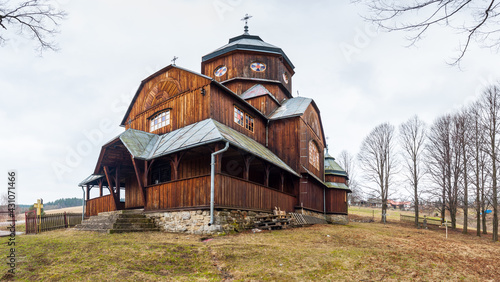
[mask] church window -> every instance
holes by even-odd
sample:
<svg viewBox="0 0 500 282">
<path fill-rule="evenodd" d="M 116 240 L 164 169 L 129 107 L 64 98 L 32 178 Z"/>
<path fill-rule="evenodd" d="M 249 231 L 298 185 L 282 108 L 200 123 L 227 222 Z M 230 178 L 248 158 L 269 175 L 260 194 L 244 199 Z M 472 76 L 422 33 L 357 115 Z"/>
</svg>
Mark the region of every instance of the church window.
<svg viewBox="0 0 500 282">
<path fill-rule="evenodd" d="M 253 117 L 249 116 L 251 115 L 245 114 L 245 128 L 253 132 L 254 128 L 254 121 Z"/>
<path fill-rule="evenodd" d="M 217 68 L 214 73 L 216 77 L 221 77 L 223 75 L 227 72 L 227 67 L 225 66 L 221 66 Z"/>
<path fill-rule="evenodd" d="M 253 71 L 260 72 L 264 72 L 266 69 L 266 65 L 262 63 L 258 62 L 255 62 L 251 64 L 250 67 Z"/>
<path fill-rule="evenodd" d="M 244 112 L 242 110 L 235 106 L 234 109 L 234 122 L 242 126 L 244 126 Z"/>
<path fill-rule="evenodd" d="M 309 162 L 312 166 L 318 170 L 319 170 L 319 152 L 317 147 L 314 141 L 311 140 L 309 143 Z"/>
<path fill-rule="evenodd" d="M 170 110 L 169 110 L 162 112 L 154 116 L 150 119 L 150 132 L 152 132 L 156 130 L 166 126 L 170 124 Z"/>
</svg>

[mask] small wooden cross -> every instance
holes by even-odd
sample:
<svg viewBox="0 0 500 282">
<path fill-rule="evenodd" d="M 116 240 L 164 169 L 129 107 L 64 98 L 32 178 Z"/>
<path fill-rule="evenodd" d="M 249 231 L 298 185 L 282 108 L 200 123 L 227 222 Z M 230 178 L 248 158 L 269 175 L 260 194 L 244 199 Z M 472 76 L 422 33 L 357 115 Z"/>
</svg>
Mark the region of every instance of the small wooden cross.
<svg viewBox="0 0 500 282">
<path fill-rule="evenodd" d="M 172 60 L 170 60 L 174 63 L 172 64 L 175 65 L 177 64 L 175 63 L 178 58 L 179 57 L 174 56 Z"/>
<path fill-rule="evenodd" d="M 248 19 L 252 18 L 252 16 L 247 14 L 245 14 L 245 17 L 240 20 L 245 21 L 244 32 L 247 33 L 248 33 Z"/>
<path fill-rule="evenodd" d="M 37 199 L 37 203 L 34 204 L 34 208 L 38 209 L 37 210 L 37 215 L 41 215 L 41 210 L 43 207 L 43 205 L 40 199 Z"/>
</svg>

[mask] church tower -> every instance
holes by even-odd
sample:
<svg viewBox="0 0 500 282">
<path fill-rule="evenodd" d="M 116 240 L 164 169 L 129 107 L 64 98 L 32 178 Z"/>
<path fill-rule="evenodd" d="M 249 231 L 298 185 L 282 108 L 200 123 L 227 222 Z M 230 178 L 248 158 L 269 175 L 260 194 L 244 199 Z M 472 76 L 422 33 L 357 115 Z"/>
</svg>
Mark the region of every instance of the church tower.
<svg viewBox="0 0 500 282">
<path fill-rule="evenodd" d="M 281 48 L 265 42 L 258 35 L 250 35 L 248 31 L 247 20 L 251 17 L 247 15 L 241 20 L 245 20 L 244 34 L 229 39 L 229 43 L 202 57 L 201 70 L 202 74 L 213 78 L 228 88 L 251 104 L 267 116 L 283 103 L 287 99 L 292 98 L 292 77 L 294 74 L 294 67 L 292 63 Z"/>
</svg>

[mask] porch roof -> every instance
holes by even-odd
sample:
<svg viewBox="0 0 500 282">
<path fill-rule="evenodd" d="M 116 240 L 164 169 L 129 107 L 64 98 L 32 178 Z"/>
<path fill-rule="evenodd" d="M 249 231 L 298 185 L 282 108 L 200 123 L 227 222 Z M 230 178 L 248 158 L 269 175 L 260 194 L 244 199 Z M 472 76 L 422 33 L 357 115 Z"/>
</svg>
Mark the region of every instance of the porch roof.
<svg viewBox="0 0 500 282">
<path fill-rule="evenodd" d="M 347 190 L 349 193 L 352 192 L 349 187 L 345 184 L 344 183 L 330 182 L 325 182 L 326 186 L 329 188 L 334 188 L 338 189 Z"/>
<path fill-rule="evenodd" d="M 94 181 L 98 181 L 97 180 L 104 177 L 104 175 L 96 174 L 92 174 L 79 183 L 78 186 L 83 186 L 88 184 L 93 185 L 97 184 L 98 183 Z"/>
<path fill-rule="evenodd" d="M 207 119 L 159 136 L 159 135 L 137 130 L 129 129 L 122 133 L 119 137 L 122 142 L 128 150 L 135 158 L 149 160 L 202 145 L 217 142 L 228 142 L 232 145 L 250 153 L 279 167 L 299 177 L 301 176 L 291 168 L 277 156 L 264 146 L 251 138 L 212 119 Z"/>
</svg>

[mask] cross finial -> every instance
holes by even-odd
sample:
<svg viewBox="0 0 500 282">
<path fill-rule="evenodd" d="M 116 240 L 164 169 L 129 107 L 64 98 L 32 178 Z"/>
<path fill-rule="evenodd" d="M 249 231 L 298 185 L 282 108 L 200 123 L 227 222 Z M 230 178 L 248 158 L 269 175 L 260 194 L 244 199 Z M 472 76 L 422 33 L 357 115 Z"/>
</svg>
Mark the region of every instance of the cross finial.
<svg viewBox="0 0 500 282">
<path fill-rule="evenodd" d="M 248 34 L 248 19 L 249 19 L 253 16 L 246 14 L 245 13 L 245 17 L 240 20 L 245 21 L 244 32 L 246 34 Z"/>
<path fill-rule="evenodd" d="M 174 63 L 172 64 L 175 65 L 177 64 L 175 63 L 178 58 L 177 56 L 174 56 L 172 60 L 170 61 Z"/>
</svg>

